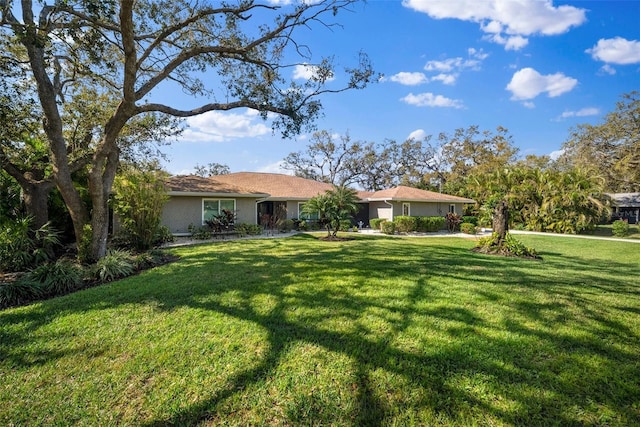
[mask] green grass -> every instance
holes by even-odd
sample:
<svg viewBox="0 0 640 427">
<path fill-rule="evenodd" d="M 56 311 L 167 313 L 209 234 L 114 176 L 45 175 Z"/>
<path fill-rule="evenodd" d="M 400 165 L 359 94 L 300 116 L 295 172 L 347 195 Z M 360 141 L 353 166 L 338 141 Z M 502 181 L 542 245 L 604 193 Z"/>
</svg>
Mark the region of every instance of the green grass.
<svg viewBox="0 0 640 427">
<path fill-rule="evenodd" d="M 596 236 L 607 237 L 614 237 L 611 224 L 605 224 L 603 225 L 598 225 L 592 234 Z M 640 227 L 636 224 L 631 224 L 629 227 L 629 235 L 625 238 L 636 239 L 640 239 Z"/>
<path fill-rule="evenodd" d="M 627 426 L 640 424 L 640 258 L 637 244 L 542 236 L 516 236 L 544 256 L 541 262 L 472 254 L 473 240 L 450 238 L 403 238 L 363 237 L 344 242 L 321 242 L 306 234 L 286 239 L 226 242 L 173 249 L 182 260 L 127 279 L 33 305 L 0 312 L 0 425 L 377 425 L 598 425 Z"/>
</svg>

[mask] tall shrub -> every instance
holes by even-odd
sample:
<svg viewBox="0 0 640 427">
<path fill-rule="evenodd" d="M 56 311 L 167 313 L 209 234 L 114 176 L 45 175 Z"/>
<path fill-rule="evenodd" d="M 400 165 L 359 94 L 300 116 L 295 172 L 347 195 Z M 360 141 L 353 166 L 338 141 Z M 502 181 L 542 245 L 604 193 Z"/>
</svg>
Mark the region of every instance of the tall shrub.
<svg viewBox="0 0 640 427">
<path fill-rule="evenodd" d="M 381 224 L 388 220 L 385 218 L 374 218 L 369 221 L 371 229 L 377 230 L 381 230 Z"/>
<path fill-rule="evenodd" d="M 406 233 L 413 232 L 417 230 L 417 218 L 409 216 L 398 216 L 393 219 L 396 225 L 396 231 L 402 233 Z"/>
<path fill-rule="evenodd" d="M 445 226 L 445 218 L 441 216 L 425 216 L 417 218 L 417 231 L 422 232 L 434 232 L 442 230 Z"/>
<path fill-rule="evenodd" d="M 115 179 L 114 186 L 113 210 L 118 216 L 126 236 L 132 248 L 139 250 L 146 250 L 152 247 L 160 226 L 162 210 L 168 198 L 164 182 L 167 174 L 156 170 L 146 171 L 130 168 Z"/>
</svg>

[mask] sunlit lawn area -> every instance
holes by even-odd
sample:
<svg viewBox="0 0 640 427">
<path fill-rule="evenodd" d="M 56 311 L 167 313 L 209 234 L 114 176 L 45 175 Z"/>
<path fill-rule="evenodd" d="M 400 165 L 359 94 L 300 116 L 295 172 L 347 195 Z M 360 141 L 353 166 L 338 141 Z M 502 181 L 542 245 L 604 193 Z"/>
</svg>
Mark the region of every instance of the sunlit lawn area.
<svg viewBox="0 0 640 427">
<path fill-rule="evenodd" d="M 472 253 L 473 240 L 454 238 L 405 238 L 361 237 L 345 242 L 324 242 L 306 234 L 290 238 L 217 243 L 174 249 L 181 260 L 128 279 L 34 305 L 0 312 L 0 425 L 321 425 L 600 425 L 623 426 L 640 425 L 640 244 L 540 236 L 517 236 L 543 256 L 543 261 L 508 259 Z"/>
</svg>

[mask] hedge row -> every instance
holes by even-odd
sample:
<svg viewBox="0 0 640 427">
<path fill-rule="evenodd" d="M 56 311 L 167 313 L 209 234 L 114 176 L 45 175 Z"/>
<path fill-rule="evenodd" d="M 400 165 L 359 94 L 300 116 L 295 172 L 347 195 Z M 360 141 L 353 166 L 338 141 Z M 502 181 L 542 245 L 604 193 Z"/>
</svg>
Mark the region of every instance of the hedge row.
<svg viewBox="0 0 640 427">
<path fill-rule="evenodd" d="M 436 232 L 445 228 L 445 218 L 441 216 L 420 216 L 416 217 L 412 216 L 398 216 L 393 220 L 395 231 L 403 233 L 414 232 Z M 370 219 L 370 225 L 372 229 L 382 230 L 382 224 L 389 221 L 388 220 L 381 218 Z"/>
</svg>

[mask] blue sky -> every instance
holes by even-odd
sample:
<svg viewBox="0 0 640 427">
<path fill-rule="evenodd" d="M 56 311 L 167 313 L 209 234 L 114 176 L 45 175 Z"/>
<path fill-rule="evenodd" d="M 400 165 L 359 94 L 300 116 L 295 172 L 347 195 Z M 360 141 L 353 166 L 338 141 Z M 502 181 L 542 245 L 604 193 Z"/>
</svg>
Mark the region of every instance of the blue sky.
<svg viewBox="0 0 640 427">
<path fill-rule="evenodd" d="M 300 35 L 299 40 L 308 44 L 312 51 L 312 62 L 333 54 L 337 63 L 346 66 L 354 64 L 358 51 L 366 52 L 383 79 L 365 89 L 322 97 L 324 115 L 316 123 L 318 128 L 340 135 L 349 134 L 352 140 L 378 142 L 454 132 L 458 128 L 479 125 L 482 130 L 494 130 L 498 125 L 508 128 L 522 156 L 529 154 L 544 155 L 557 151 L 568 137 L 570 128 L 581 123 L 597 124 L 613 109 L 621 94 L 640 89 L 640 1 L 454 0 L 370 1 L 339 13 L 334 19 L 342 26 L 331 29 L 318 26 Z M 189 127 L 180 139 L 164 150 L 169 158 L 164 167 L 173 174 L 191 173 L 196 164 L 205 165 L 212 162 L 227 164 L 233 172 L 244 171 L 283 172 L 278 165 L 288 153 L 305 149 L 310 135 L 301 135 L 294 140 L 284 140 L 252 111 L 243 109 L 225 113 L 214 112 L 188 119 Z M 307 69 L 292 69 L 292 77 L 303 80 Z M 333 84 L 339 85 L 344 75 L 337 73 Z M 197 105 L 198 100 L 182 100 L 186 104 Z"/>
</svg>

